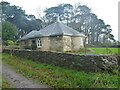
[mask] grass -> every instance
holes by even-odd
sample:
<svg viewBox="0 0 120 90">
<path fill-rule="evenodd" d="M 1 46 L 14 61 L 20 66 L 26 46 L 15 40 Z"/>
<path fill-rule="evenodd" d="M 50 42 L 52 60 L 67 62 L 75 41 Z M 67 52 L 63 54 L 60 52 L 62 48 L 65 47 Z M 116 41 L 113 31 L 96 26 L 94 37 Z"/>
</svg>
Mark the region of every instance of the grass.
<svg viewBox="0 0 120 90">
<path fill-rule="evenodd" d="M 0 73 L 0 90 L 3 89 L 8 88 L 12 88 L 14 90 L 12 85 L 9 83 L 8 82 L 4 76 L 3 76 L 1 72 Z"/>
<path fill-rule="evenodd" d="M 8 82 L 4 76 L 3 76 L 1 72 L 0 73 L 0 90 L 3 89 L 7 89 L 12 88 L 12 90 L 15 90 L 13 89 L 14 87 L 9 83 Z M 0 61 L 1 63 L 2 54 L 0 52 Z"/>
<path fill-rule="evenodd" d="M 2 76 L 2 89 L 7 88 L 12 88 L 13 90 L 13 86 L 10 84 L 8 82 L 5 77 Z"/>
<path fill-rule="evenodd" d="M 20 73 L 26 77 L 27 77 L 31 78 L 36 79 L 41 83 L 46 84 L 52 87 L 61 88 L 93 88 L 117 88 L 118 86 L 118 76 L 117 74 L 113 74 L 105 72 L 89 73 L 85 73 L 87 72 L 73 70 L 69 69 L 65 69 L 60 67 L 50 65 L 38 62 L 36 62 L 22 58 L 14 56 L 10 56 L 9 54 L 3 54 L 3 61 L 9 64 L 15 68 L 16 68 L 17 72 Z"/>
<path fill-rule="evenodd" d="M 120 48 L 108 48 L 109 53 L 107 53 L 106 48 L 88 48 L 89 50 L 93 50 L 95 52 L 87 52 L 86 54 L 120 54 L 120 51 L 119 53 L 120 49 Z M 74 54 L 84 54 L 86 53 L 84 52 L 77 52 Z"/>
</svg>

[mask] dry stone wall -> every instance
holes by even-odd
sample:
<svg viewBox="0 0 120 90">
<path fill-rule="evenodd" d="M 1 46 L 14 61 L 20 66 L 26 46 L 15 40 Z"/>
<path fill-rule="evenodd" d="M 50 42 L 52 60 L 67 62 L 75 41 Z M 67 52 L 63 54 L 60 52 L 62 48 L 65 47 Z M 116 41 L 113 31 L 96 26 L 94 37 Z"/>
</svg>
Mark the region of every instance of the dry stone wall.
<svg viewBox="0 0 120 90">
<path fill-rule="evenodd" d="M 108 67 L 114 66 L 112 65 L 118 66 L 118 59 L 120 56 L 110 55 L 86 55 L 88 54 L 84 55 L 78 55 L 66 53 L 51 52 L 49 51 L 39 51 L 33 50 L 35 51 L 27 50 L 13 50 L 13 55 L 20 56 L 18 57 L 26 58 L 31 60 L 40 62 L 49 64 L 62 67 L 67 68 L 73 69 L 81 71 L 85 71 L 96 72 L 107 70 L 110 68 Z M 3 52 L 6 53 L 10 53 L 10 50 L 6 49 L 4 49 Z"/>
</svg>

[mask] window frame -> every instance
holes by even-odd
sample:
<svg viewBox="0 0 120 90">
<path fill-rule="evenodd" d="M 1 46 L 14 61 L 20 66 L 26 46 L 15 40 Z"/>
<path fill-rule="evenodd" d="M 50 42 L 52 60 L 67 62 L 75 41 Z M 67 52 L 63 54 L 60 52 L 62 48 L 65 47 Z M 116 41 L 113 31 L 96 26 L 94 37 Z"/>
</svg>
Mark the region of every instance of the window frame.
<svg viewBox="0 0 120 90">
<path fill-rule="evenodd" d="M 37 39 L 37 47 L 39 47 L 37 48 L 42 47 L 42 43 L 41 39 Z"/>
</svg>

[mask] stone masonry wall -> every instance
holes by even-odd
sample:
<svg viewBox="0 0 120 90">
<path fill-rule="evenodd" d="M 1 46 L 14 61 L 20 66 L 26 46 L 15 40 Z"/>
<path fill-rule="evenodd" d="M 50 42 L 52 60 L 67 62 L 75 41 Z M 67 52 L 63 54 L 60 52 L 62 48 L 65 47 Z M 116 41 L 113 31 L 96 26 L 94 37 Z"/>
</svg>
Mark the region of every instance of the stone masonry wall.
<svg viewBox="0 0 120 90">
<path fill-rule="evenodd" d="M 50 50 L 53 51 L 63 51 L 63 36 L 55 36 L 53 37 L 49 37 L 50 41 Z"/>
<path fill-rule="evenodd" d="M 37 50 L 45 51 L 49 51 L 50 49 L 50 41 L 49 37 L 42 37 L 40 38 L 42 43 L 42 47 L 37 48 Z M 38 37 L 37 39 L 39 39 Z"/>
<path fill-rule="evenodd" d="M 118 65 L 117 59 L 118 61 L 117 56 L 113 55 L 78 55 L 66 53 L 51 52 L 49 51 L 38 51 L 22 50 L 13 50 L 13 55 L 20 56 L 18 57 L 26 58 L 31 60 L 40 62 L 49 64 L 62 67 L 67 68 L 73 69 L 81 71 L 81 70 L 85 71 L 96 72 L 107 70 L 108 70 L 109 67 L 113 65 L 117 65 L 116 66 Z M 6 49 L 2 51 L 5 53 L 10 53 L 10 50 Z"/>
<path fill-rule="evenodd" d="M 72 44 L 71 46 L 72 42 L 71 44 L 72 40 L 71 42 L 71 36 L 63 36 L 63 51 L 72 51 Z"/>
<path fill-rule="evenodd" d="M 84 42 L 80 40 L 83 40 L 83 37 L 77 37 L 73 36 L 75 37 L 71 37 L 72 45 L 72 51 L 79 51 L 80 48 L 84 47 L 84 45 L 81 45 L 81 42 Z"/>
</svg>

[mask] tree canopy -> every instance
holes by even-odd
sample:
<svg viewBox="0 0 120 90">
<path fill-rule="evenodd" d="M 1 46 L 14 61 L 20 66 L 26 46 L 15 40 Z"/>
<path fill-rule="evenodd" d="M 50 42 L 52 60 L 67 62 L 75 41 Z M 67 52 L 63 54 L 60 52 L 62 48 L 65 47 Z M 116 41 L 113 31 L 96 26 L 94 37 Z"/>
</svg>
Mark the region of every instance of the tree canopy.
<svg viewBox="0 0 120 90">
<path fill-rule="evenodd" d="M 4 41 L 9 40 L 15 41 L 17 37 L 18 31 L 17 27 L 15 26 L 11 23 L 7 21 L 3 21 L 5 22 L 2 22 L 2 38 Z"/>
<path fill-rule="evenodd" d="M 2 19 L 4 21 L 8 21 L 15 25 L 18 29 L 19 33 L 18 36 L 21 37 L 26 34 L 33 30 L 40 30 L 42 27 L 42 23 L 41 25 L 42 21 L 39 19 L 35 19 L 37 18 L 33 15 L 27 15 L 25 12 L 25 10 L 22 10 L 22 8 L 18 6 L 14 5 L 10 5 L 10 3 L 3 1 L 0 3 L 1 6 L 2 4 L 2 14 L 3 12 Z"/>
<path fill-rule="evenodd" d="M 50 23 L 56 22 L 56 17 L 60 17 L 59 18 L 62 22 L 67 23 L 67 25 L 82 33 L 83 33 L 88 37 L 88 41 L 89 45 L 97 45 L 101 44 L 100 45 L 104 42 L 105 43 L 101 38 L 103 38 L 107 36 L 108 36 L 109 39 L 115 41 L 114 37 L 111 33 L 112 29 L 111 29 L 107 27 L 111 27 L 110 25 L 106 25 L 104 22 L 104 20 L 98 18 L 96 14 L 92 13 L 90 8 L 85 5 L 77 4 L 74 6 L 70 4 L 61 4 L 59 5 L 58 5 L 54 7 L 48 8 L 44 11 L 45 15 L 45 16 L 47 23 L 52 24 Z"/>
<path fill-rule="evenodd" d="M 10 3 L 3 1 L 0 4 L 1 6 L 2 4 L 2 9 L 3 13 L 1 17 L 2 17 L 1 21 L 3 21 L 5 25 L 3 26 L 7 25 L 5 23 L 11 22 L 8 24 L 12 23 L 15 27 L 16 26 L 18 30 L 18 36 L 19 37 L 13 36 L 16 37 L 16 40 L 26 34 L 33 30 L 39 30 L 43 28 L 48 25 L 53 23 L 56 22 L 57 18 L 59 18 L 61 22 L 62 22 L 76 30 L 84 34 L 88 37 L 88 41 L 89 45 L 101 45 L 107 41 L 105 40 L 110 40 L 115 41 L 114 37 L 111 33 L 112 30 L 110 25 L 109 24 L 105 24 L 104 20 L 98 18 L 96 14 L 92 13 L 90 8 L 88 6 L 79 4 L 79 3 L 75 5 L 67 4 L 60 4 L 56 6 L 48 8 L 45 9 L 43 13 L 45 14 L 39 19 L 37 18 L 33 15 L 27 15 L 25 12 L 25 10 L 22 10 L 22 8 L 18 6 L 14 5 L 10 5 Z M 8 39 L 7 37 L 4 37 L 4 40 Z M 9 22 L 4 22 L 4 21 L 8 21 Z M 9 31 L 8 27 L 6 30 L 8 30 Z M 10 39 L 14 39 L 12 38 L 14 37 L 10 38 Z M 109 38 L 106 38 L 107 37 Z"/>
</svg>

